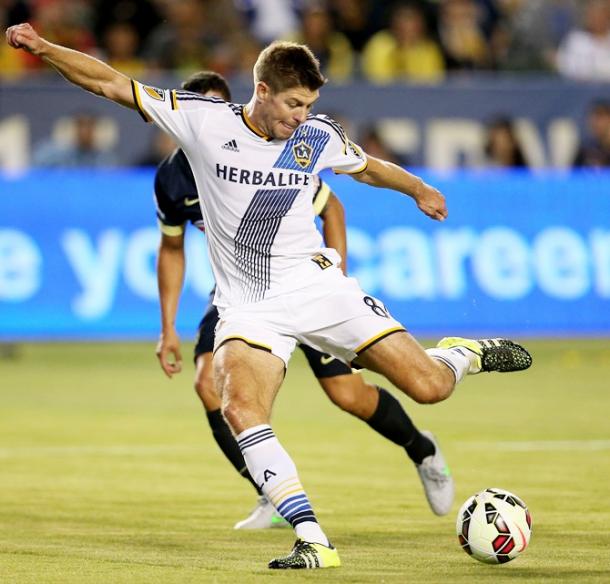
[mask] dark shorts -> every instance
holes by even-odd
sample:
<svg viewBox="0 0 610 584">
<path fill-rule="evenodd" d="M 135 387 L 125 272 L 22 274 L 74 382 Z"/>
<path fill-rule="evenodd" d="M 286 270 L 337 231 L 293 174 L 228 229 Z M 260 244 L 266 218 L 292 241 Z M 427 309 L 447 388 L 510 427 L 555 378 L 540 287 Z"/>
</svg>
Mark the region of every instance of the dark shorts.
<svg viewBox="0 0 610 584">
<path fill-rule="evenodd" d="M 334 377 L 342 375 L 347 375 L 352 373 L 351 368 L 343 362 L 306 345 L 300 344 L 299 347 L 303 351 L 316 378 Z"/>
<path fill-rule="evenodd" d="M 305 345 L 298 345 L 304 353 L 313 372 L 316 378 L 332 377 L 351 374 L 352 372 L 351 368 L 344 363 L 310 347 Z M 212 304 L 213 292 L 210 296 L 210 300 L 203 317 L 199 324 L 197 338 L 194 350 L 194 360 L 196 361 L 199 356 L 205 353 L 212 353 L 214 346 L 214 331 L 219 318 L 217 308 Z"/>
</svg>

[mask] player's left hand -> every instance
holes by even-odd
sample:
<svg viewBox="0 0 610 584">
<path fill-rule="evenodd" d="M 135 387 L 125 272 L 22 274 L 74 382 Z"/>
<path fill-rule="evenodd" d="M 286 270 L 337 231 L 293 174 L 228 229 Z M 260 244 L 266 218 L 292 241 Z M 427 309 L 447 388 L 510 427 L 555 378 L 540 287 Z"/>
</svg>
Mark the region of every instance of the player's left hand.
<svg viewBox="0 0 610 584">
<path fill-rule="evenodd" d="M 161 332 L 156 349 L 156 354 L 162 369 L 168 378 L 172 378 L 173 375 L 181 372 L 182 368 L 182 358 L 180 348 L 180 340 L 175 330 Z"/>
<path fill-rule="evenodd" d="M 426 215 L 434 220 L 443 221 L 447 218 L 448 214 L 445 198 L 439 190 L 423 181 L 422 180 L 417 190 L 418 191 L 413 193 L 413 196 L 419 209 Z"/>
</svg>

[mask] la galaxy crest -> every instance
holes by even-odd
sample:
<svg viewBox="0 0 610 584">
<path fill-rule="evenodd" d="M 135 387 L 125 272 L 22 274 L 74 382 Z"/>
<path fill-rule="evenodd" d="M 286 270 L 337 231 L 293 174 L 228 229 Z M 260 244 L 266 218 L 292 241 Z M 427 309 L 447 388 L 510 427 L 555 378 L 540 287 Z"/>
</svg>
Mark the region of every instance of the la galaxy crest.
<svg viewBox="0 0 610 584">
<path fill-rule="evenodd" d="M 302 139 L 292 147 L 292 152 L 296 163 L 302 168 L 307 168 L 311 163 L 313 151 L 312 147 L 308 144 Z"/>
</svg>

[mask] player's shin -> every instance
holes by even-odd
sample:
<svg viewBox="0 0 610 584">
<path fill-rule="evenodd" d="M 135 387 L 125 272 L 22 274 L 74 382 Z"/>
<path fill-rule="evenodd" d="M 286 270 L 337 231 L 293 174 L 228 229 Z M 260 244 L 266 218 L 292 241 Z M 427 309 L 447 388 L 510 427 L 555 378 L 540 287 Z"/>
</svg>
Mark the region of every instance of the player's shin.
<svg viewBox="0 0 610 584">
<path fill-rule="evenodd" d="M 298 537 L 307 542 L 314 543 L 319 543 L 325 546 L 329 546 L 329 541 L 319 525 L 307 496 L 301 484 L 293 461 L 281 445 L 269 425 L 263 424 L 248 429 L 237 435 L 237 440 L 249 470 L 266 497 L 275 507 L 280 514 L 292 525 Z"/>
</svg>

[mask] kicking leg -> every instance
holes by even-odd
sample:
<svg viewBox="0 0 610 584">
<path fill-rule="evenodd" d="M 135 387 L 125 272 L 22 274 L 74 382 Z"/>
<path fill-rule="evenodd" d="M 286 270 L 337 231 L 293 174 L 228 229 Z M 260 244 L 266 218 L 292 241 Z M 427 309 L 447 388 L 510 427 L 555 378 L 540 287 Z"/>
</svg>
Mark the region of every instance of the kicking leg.
<svg viewBox="0 0 610 584">
<path fill-rule="evenodd" d="M 397 332 L 382 339 L 358 354 L 357 360 L 358 364 L 383 375 L 400 390 L 419 403 L 436 403 L 449 397 L 453 391 L 456 384 L 468 373 L 474 355 L 460 353 L 451 349 L 445 349 L 442 360 L 429 355 L 423 348 L 408 332 Z"/>
<path fill-rule="evenodd" d="M 358 354 L 357 362 L 367 368 L 382 374 L 396 386 L 419 403 L 435 403 L 443 400 L 450 396 L 458 382 L 467 374 L 488 371 L 508 372 L 526 369 L 531 365 L 532 359 L 528 352 L 518 344 L 504 339 L 492 339 L 479 341 L 454 337 L 442 339 L 437 348 L 425 350 L 409 333 L 401 332 L 385 337 Z"/>
</svg>

